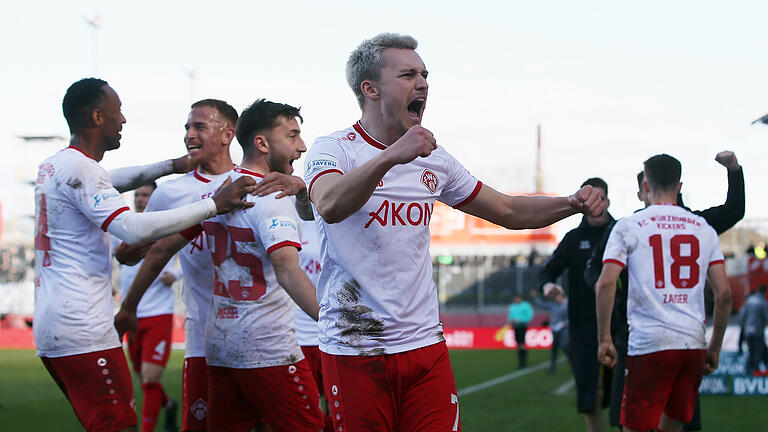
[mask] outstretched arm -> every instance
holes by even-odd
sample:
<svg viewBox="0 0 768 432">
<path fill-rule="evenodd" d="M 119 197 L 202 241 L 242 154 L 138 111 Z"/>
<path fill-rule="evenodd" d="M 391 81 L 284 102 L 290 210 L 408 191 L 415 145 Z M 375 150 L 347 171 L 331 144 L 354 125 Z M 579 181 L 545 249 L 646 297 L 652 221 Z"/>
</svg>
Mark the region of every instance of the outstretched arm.
<svg viewBox="0 0 768 432">
<path fill-rule="evenodd" d="M 484 184 L 478 194 L 473 200 L 459 208 L 460 210 L 509 229 L 531 229 L 544 227 L 579 212 L 597 215 L 604 209 L 604 204 L 601 198 L 599 191 L 588 185 L 581 188 L 574 194 L 568 197 L 528 196 L 511 196 L 503 194 Z"/>
<path fill-rule="evenodd" d="M 119 168 L 114 170 L 108 171 L 113 185 L 120 193 L 132 190 L 150 183 L 158 178 L 171 174 L 178 173 L 184 173 L 191 170 L 195 167 L 194 161 L 187 156 L 178 158 L 141 166 Z"/>
<path fill-rule="evenodd" d="M 714 293 L 715 298 L 713 332 L 707 350 L 705 366 L 705 374 L 709 374 L 713 372 L 718 368 L 719 362 L 719 356 L 722 345 L 723 338 L 732 306 L 732 302 L 731 291 L 723 263 L 717 263 L 709 267 L 708 272 L 709 281 Z"/>
<path fill-rule="evenodd" d="M 285 246 L 272 251 L 269 255 L 278 283 L 282 286 L 297 305 L 317 322 L 319 312 L 319 308 L 316 297 L 316 291 L 314 286 L 302 269 L 299 264 L 299 256 L 298 251 L 295 247 L 289 246 Z"/>
</svg>

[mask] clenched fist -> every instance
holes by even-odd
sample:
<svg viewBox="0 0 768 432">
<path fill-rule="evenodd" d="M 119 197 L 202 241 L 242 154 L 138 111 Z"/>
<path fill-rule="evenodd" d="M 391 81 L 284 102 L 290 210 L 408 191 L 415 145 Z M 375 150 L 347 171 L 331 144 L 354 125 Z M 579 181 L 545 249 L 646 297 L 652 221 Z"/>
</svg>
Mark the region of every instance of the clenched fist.
<svg viewBox="0 0 768 432">
<path fill-rule="evenodd" d="M 597 216 L 601 214 L 607 206 L 607 201 L 603 201 L 602 197 L 599 190 L 589 185 L 585 185 L 574 194 L 568 197 L 569 203 L 573 209 L 591 216 Z"/>
<path fill-rule="evenodd" d="M 425 128 L 419 125 L 415 125 L 409 129 L 406 133 L 386 149 L 395 164 L 405 164 L 412 161 L 417 157 L 427 157 L 437 148 L 436 141 L 432 133 Z"/>
</svg>

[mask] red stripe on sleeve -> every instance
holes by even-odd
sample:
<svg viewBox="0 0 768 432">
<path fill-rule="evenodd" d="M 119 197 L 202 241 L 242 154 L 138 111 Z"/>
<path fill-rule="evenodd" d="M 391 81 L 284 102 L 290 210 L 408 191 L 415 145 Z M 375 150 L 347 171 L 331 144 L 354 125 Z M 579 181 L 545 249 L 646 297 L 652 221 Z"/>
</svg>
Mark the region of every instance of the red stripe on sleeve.
<svg viewBox="0 0 768 432">
<path fill-rule="evenodd" d="M 478 180 L 476 185 L 472 193 L 464 200 L 458 204 L 452 207 L 456 209 L 457 209 L 465 205 L 473 200 L 477 195 L 481 189 L 483 184 L 482 183 L 482 182 Z"/>
<path fill-rule="evenodd" d="M 201 224 L 196 224 L 178 233 L 180 234 L 185 238 L 190 241 L 196 238 L 203 230 L 203 229 Z"/>
<path fill-rule="evenodd" d="M 296 247 L 299 250 L 301 250 L 301 244 L 293 241 L 283 241 L 271 246 L 267 249 L 267 253 L 268 255 L 272 253 L 273 251 L 283 247 L 290 246 Z"/>
<path fill-rule="evenodd" d="M 117 216 L 126 211 L 130 211 L 129 207 L 125 206 L 115 211 L 109 216 L 107 218 L 104 222 L 101 227 L 102 230 L 106 232 L 109 225 Z"/>
<path fill-rule="evenodd" d="M 626 265 L 622 262 L 618 260 L 614 259 L 607 259 L 603 261 L 603 265 L 608 264 L 606 263 L 611 263 L 619 265 L 622 269 L 626 267 Z"/>
<path fill-rule="evenodd" d="M 337 169 L 330 169 L 321 172 L 314 177 L 310 183 L 307 189 L 308 195 L 311 191 L 311 188 L 315 181 L 321 176 L 330 173 L 335 172 L 343 175 L 345 174 L 341 171 Z"/>
<path fill-rule="evenodd" d="M 724 264 L 724 260 L 723 259 L 720 259 L 712 261 L 709 264 L 710 266 L 718 264 Z"/>
</svg>

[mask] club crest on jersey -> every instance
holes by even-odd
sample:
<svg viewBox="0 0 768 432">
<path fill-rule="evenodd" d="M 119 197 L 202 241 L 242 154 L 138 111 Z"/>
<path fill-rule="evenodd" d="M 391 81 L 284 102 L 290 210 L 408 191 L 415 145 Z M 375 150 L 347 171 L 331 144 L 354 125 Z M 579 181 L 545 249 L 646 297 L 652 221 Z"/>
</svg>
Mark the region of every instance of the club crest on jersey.
<svg viewBox="0 0 768 432">
<path fill-rule="evenodd" d="M 439 182 L 437 175 L 429 169 L 425 169 L 421 176 L 421 182 L 431 193 L 435 193 L 437 189 Z"/>
</svg>

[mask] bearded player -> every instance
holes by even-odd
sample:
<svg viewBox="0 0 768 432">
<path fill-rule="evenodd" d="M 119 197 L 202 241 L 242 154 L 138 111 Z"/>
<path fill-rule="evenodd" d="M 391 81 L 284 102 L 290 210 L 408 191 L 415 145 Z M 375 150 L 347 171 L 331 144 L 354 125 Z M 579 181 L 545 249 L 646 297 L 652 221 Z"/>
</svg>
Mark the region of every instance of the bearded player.
<svg viewBox="0 0 768 432">
<path fill-rule="evenodd" d="M 88 78 L 71 84 L 61 105 L 71 132 L 70 145 L 41 163 L 35 189 L 36 206 L 34 335 L 38 353 L 49 372 L 69 400 L 79 420 L 87 431 L 135 431 L 136 420 L 131 379 L 124 353 L 112 322 L 111 257 L 110 250 L 111 234 L 133 244 L 145 243 L 178 231 L 224 211 L 243 205 L 241 198 L 254 182 L 245 179 L 220 190 L 212 199 L 199 201 L 179 209 L 151 214 L 130 212 L 118 191 L 128 190 L 171 171 L 156 168 L 124 170 L 118 175 L 110 175 L 98 164 L 105 152 L 120 147 L 120 132 L 125 121 L 117 93 L 102 79 Z"/>
<path fill-rule="evenodd" d="M 723 336 L 731 308 L 731 293 L 716 232 L 704 219 L 676 205 L 680 186 L 681 166 L 679 161 L 665 153 L 651 157 L 644 164 L 643 189 L 651 205 L 617 222 L 610 234 L 603 257 L 603 267 L 596 285 L 598 336 L 599 340 L 598 359 L 608 367 L 615 367 L 617 354 L 611 338 L 610 323 L 616 288 L 616 282 L 624 267 L 628 270 L 627 312 L 629 331 L 628 351 L 620 423 L 627 431 L 679 431 L 692 418 L 701 377 L 717 369 Z M 708 345 L 706 339 L 704 287 L 708 277 L 715 296 L 714 328 Z"/>
<path fill-rule="evenodd" d="M 316 212 L 321 239 L 322 269 L 317 288 L 320 301 L 319 338 L 325 385 L 335 431 L 455 431 L 460 429 L 458 397 L 438 314 L 438 301 L 429 253 L 429 224 L 435 199 L 510 229 L 543 227 L 580 211 L 602 212 L 600 195 L 588 185 L 569 197 L 514 197 L 501 194 L 477 180 L 438 144 L 433 133 L 420 125 L 428 97 L 427 69 L 416 51 L 417 43 L 411 36 L 381 34 L 364 42 L 352 52 L 347 63 L 347 80 L 362 110 L 362 118 L 353 126 L 318 139 L 308 153 L 305 178 Z"/>
</svg>

